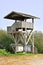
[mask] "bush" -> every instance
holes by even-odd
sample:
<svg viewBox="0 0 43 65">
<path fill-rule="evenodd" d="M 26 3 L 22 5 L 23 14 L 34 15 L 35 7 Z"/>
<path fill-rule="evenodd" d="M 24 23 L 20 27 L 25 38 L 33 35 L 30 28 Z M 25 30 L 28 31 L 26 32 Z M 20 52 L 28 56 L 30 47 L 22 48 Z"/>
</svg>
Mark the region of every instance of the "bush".
<svg viewBox="0 0 43 65">
<path fill-rule="evenodd" d="M 0 48 L 6 49 L 8 51 L 12 51 L 12 49 L 10 45 L 12 43 L 14 43 L 13 38 L 11 35 L 6 33 L 6 31 L 0 30 Z"/>
<path fill-rule="evenodd" d="M 0 49 L 0 56 L 13 56 L 15 54 L 11 54 L 10 52 L 8 52 L 4 49 Z"/>
<path fill-rule="evenodd" d="M 37 32 L 34 34 L 35 40 L 34 38 L 35 42 L 35 45 L 38 50 L 38 53 L 43 53 L 43 33 L 39 32 Z"/>
<path fill-rule="evenodd" d="M 1 30 L 0 31 L 0 49 L 6 49 L 8 51 L 13 52 L 13 50 L 11 46 L 10 45 L 11 43 L 15 43 L 14 42 L 12 35 L 6 33 L 8 32 Z M 43 53 L 43 33 L 37 32 L 36 31 L 34 35 L 35 39 L 34 38 L 35 42 L 35 45 L 38 50 L 38 53 Z"/>
</svg>

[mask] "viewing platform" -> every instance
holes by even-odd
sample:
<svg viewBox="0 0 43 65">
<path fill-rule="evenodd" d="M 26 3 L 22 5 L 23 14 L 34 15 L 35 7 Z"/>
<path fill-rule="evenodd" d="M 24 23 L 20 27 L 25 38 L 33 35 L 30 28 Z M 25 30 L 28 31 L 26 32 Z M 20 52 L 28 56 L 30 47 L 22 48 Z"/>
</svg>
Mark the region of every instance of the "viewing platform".
<svg viewBox="0 0 43 65">
<path fill-rule="evenodd" d="M 12 26 L 8 26 L 7 28 L 7 32 L 10 33 L 21 30 L 22 31 L 26 30 L 24 29 L 31 30 L 33 29 L 33 24 L 29 22 L 26 22 L 22 21 L 20 22 L 15 22 Z"/>
</svg>

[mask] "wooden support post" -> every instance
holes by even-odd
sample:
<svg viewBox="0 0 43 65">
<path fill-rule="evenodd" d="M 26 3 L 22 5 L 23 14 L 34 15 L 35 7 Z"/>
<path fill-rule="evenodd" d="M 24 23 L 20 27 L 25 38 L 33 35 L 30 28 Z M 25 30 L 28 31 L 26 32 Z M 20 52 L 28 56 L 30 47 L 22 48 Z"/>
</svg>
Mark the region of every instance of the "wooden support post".
<svg viewBox="0 0 43 65">
<path fill-rule="evenodd" d="M 12 46 L 12 48 L 14 52 L 15 54 L 16 52 L 16 47 L 14 50 L 14 47 L 16 43 L 15 38 L 13 33 L 12 31 L 12 35 L 15 43 L 10 45 Z"/>
<path fill-rule="evenodd" d="M 24 38 L 24 40 L 23 51 L 24 52 L 26 53 L 26 38 Z"/>
<path fill-rule="evenodd" d="M 15 47 L 15 54 L 16 52 L 16 40 L 14 36 Z"/>
<path fill-rule="evenodd" d="M 25 39 L 25 54 L 26 52 L 26 37 Z"/>
<path fill-rule="evenodd" d="M 26 38 L 25 34 L 26 33 L 22 34 L 22 37 L 24 42 L 22 43 L 24 43 L 23 46 L 23 53 L 26 52 Z M 26 31 L 25 27 L 23 31 Z"/>
<path fill-rule="evenodd" d="M 25 34 L 26 33 L 22 34 L 23 44 L 23 53 L 25 53 Z"/>
<path fill-rule="evenodd" d="M 34 53 L 34 33 L 33 31 L 32 37 L 32 53 Z M 32 18 L 32 21 L 33 29 L 34 31 L 34 18 Z"/>
<path fill-rule="evenodd" d="M 17 48 L 18 44 L 17 35 L 19 34 L 15 34 L 15 53 L 17 53 L 16 46 Z"/>
</svg>

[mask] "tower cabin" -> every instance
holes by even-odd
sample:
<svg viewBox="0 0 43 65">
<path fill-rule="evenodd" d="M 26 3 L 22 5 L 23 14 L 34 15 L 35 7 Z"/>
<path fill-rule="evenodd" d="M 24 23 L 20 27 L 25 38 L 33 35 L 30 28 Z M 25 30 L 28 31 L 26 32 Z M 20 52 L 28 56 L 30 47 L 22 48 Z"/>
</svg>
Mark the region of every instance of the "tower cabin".
<svg viewBox="0 0 43 65">
<path fill-rule="evenodd" d="M 8 19 L 15 20 L 15 22 L 11 25 L 13 26 L 8 26 L 7 29 L 7 33 L 13 35 L 14 41 L 14 43 L 11 43 L 11 45 L 15 53 L 18 52 L 30 52 L 34 53 L 34 31 L 33 33 L 34 29 L 34 19 L 40 19 L 38 17 L 27 14 L 22 13 L 18 12 L 14 12 L 14 11 L 10 13 L 3 18 Z M 31 19 L 31 22 L 29 22 L 29 19 Z M 28 18 L 28 23 L 27 21 Z"/>
</svg>

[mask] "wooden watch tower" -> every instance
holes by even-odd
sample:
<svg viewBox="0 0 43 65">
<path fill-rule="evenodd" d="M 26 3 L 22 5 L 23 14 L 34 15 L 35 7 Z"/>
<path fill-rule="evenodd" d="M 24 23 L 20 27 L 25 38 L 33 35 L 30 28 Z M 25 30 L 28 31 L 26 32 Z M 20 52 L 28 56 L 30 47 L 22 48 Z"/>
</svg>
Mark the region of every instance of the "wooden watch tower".
<svg viewBox="0 0 43 65">
<path fill-rule="evenodd" d="M 18 49 L 18 44 L 19 46 L 23 46 L 21 47 L 22 51 L 24 51 L 24 52 L 28 52 L 27 46 L 28 47 L 28 44 L 30 44 L 31 46 L 30 48 L 31 48 L 31 52 L 34 53 L 34 32 L 33 32 L 34 31 L 34 19 L 39 19 L 38 17 L 27 14 L 24 14 L 25 13 L 15 12 L 14 11 L 5 16 L 4 18 L 6 18 L 6 19 L 12 19 L 12 20 L 15 20 L 14 24 L 12 24 L 12 26 L 9 26 L 7 27 L 7 31 L 8 33 L 13 35 L 13 38 L 14 38 L 14 44 L 11 44 L 14 51 L 14 52 L 17 52 Z M 29 19 L 31 19 L 31 22 L 29 22 Z M 28 19 L 28 22 L 27 22 L 27 19 Z M 28 42 L 31 41 L 31 43 Z M 13 46 L 15 47 L 13 48 Z M 19 47 L 20 48 L 20 47 Z M 23 47 L 23 48 L 22 48 Z"/>
</svg>

